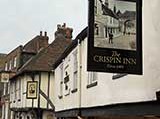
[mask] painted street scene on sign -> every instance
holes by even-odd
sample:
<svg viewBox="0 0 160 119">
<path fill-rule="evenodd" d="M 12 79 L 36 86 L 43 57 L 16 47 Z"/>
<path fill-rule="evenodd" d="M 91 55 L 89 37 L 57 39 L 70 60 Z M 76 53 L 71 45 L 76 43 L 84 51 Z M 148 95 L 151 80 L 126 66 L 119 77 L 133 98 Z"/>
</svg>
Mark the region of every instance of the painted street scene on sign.
<svg viewBox="0 0 160 119">
<path fill-rule="evenodd" d="M 103 0 L 105 1 L 99 0 L 95 0 L 95 5 L 94 9 L 95 15 L 95 25 L 94 42 L 94 46 L 96 47 L 107 48 L 111 48 L 129 50 L 136 50 L 136 5 L 134 2 L 130 2 L 113 0 Z"/>
</svg>

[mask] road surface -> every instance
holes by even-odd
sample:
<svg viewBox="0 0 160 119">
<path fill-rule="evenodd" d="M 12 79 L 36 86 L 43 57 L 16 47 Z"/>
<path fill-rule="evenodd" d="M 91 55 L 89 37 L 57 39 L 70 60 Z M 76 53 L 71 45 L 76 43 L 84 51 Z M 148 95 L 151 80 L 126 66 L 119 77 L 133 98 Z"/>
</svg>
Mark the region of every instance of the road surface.
<svg viewBox="0 0 160 119">
<path fill-rule="evenodd" d="M 132 43 L 136 41 L 136 35 L 121 35 L 115 38 L 113 38 L 113 44 L 109 43 L 109 39 L 107 38 L 103 39 L 105 38 L 96 38 L 95 41 L 95 47 L 110 48 L 120 49 L 131 50 L 137 50 L 132 48 L 131 47 L 130 43 L 131 45 L 131 41 Z"/>
</svg>

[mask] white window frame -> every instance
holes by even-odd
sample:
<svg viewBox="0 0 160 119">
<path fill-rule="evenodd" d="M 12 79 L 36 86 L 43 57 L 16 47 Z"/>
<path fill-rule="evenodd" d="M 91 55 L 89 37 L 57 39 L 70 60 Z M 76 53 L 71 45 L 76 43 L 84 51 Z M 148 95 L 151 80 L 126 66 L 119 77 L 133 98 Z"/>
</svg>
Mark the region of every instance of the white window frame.
<svg viewBox="0 0 160 119">
<path fill-rule="evenodd" d="M 87 84 L 87 88 L 90 88 L 96 86 L 98 83 L 98 73 L 96 72 L 88 72 L 88 77 Z"/>
<path fill-rule="evenodd" d="M 91 84 L 97 81 L 97 73 L 95 72 L 89 72 L 89 78 L 88 76 L 89 81 L 88 84 Z"/>
<path fill-rule="evenodd" d="M 17 81 L 15 81 L 13 82 L 14 88 L 14 101 L 16 102 L 18 96 L 17 93 Z"/>
<path fill-rule="evenodd" d="M 64 84 L 64 95 L 66 96 L 70 94 L 70 83 L 69 85 L 70 76 L 67 70 L 65 71 Z M 67 86 L 67 90 L 66 88 Z"/>
<path fill-rule="evenodd" d="M 9 63 L 9 70 L 13 69 L 12 68 L 12 60 L 10 60 Z"/>
<path fill-rule="evenodd" d="M 11 101 L 10 99 L 11 103 L 13 100 L 13 91 L 14 91 L 13 87 L 13 83 L 11 81 L 10 84 L 10 97 Z"/>
<path fill-rule="evenodd" d="M 98 77 L 96 72 L 88 72 L 88 76 L 87 87 L 89 85 L 96 84 L 97 86 Z"/>
<path fill-rule="evenodd" d="M 21 79 L 16 80 L 19 82 L 18 85 L 19 86 L 18 89 L 18 102 L 21 98 Z"/>
<path fill-rule="evenodd" d="M 112 17 L 110 17 L 110 24 L 112 24 Z"/>
<path fill-rule="evenodd" d="M 95 32 L 94 30 L 95 34 L 96 35 L 98 36 L 99 34 L 99 25 L 97 24 L 95 24 L 95 30 L 94 28 Z"/>
<path fill-rule="evenodd" d="M 98 0 L 95 0 L 94 11 L 95 15 L 98 14 L 97 1 Z"/>
<path fill-rule="evenodd" d="M 14 60 L 14 69 L 17 65 L 17 57 L 15 57 Z"/>
<path fill-rule="evenodd" d="M 15 95 L 17 101 L 19 98 L 19 83 L 17 79 L 15 82 L 16 89 L 15 87 L 16 91 L 15 89 L 16 97 Z"/>
<path fill-rule="evenodd" d="M 10 82 L 8 82 L 8 90 L 7 94 L 10 94 Z"/>
<path fill-rule="evenodd" d="M 5 71 L 9 70 L 8 69 L 8 63 L 6 61 L 5 66 Z"/>
<path fill-rule="evenodd" d="M 63 63 L 62 63 L 59 68 L 60 68 L 60 74 L 59 87 L 59 93 L 58 97 L 61 98 L 62 98 L 63 94 Z"/>
<path fill-rule="evenodd" d="M 129 74 L 123 73 L 113 73 L 112 80 L 116 80 L 117 79 L 122 78 L 128 75 Z"/>
<path fill-rule="evenodd" d="M 73 66 L 74 64 L 73 69 L 73 84 L 72 89 L 75 90 L 78 88 L 78 50 L 75 50 L 73 53 Z"/>
</svg>

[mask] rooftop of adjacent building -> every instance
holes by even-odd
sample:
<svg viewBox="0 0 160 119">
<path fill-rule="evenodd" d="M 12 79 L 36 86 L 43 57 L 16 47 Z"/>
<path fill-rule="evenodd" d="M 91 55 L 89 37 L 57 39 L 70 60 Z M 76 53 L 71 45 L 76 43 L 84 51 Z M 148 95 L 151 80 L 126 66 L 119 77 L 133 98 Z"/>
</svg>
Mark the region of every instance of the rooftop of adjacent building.
<svg viewBox="0 0 160 119">
<path fill-rule="evenodd" d="M 3 66 L 5 62 L 5 60 L 6 54 L 0 53 L 0 71 Z"/>
<path fill-rule="evenodd" d="M 17 71 L 15 76 L 17 76 L 24 73 L 25 72 L 29 72 L 46 71 L 52 71 L 52 66 L 55 62 L 57 59 L 71 43 L 72 41 L 72 33 L 73 29 L 65 26 L 67 25 L 65 24 L 61 25 L 57 25 L 57 31 L 55 33 L 55 40 L 51 43 L 47 45 L 46 44 L 44 48 L 39 48 L 38 53 L 36 49 L 37 48 L 32 48 L 36 46 L 35 43 L 35 41 L 37 38 L 46 37 L 46 35 L 44 36 L 42 36 L 42 32 L 40 32 L 40 36 L 35 37 L 35 38 L 30 41 L 24 46 L 22 48 L 24 53 L 25 52 L 31 52 L 36 54 L 34 55 L 23 64 Z"/>
</svg>

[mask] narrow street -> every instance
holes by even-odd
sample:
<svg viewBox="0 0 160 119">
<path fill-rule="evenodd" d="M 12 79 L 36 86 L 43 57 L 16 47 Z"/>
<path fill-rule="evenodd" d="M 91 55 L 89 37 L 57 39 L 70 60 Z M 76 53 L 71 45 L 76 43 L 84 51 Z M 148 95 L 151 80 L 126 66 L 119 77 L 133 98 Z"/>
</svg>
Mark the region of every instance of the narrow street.
<svg viewBox="0 0 160 119">
<path fill-rule="evenodd" d="M 134 50 L 136 49 L 132 49 L 130 45 L 130 43 L 134 41 L 136 36 L 134 35 L 122 35 L 120 36 L 119 36 L 115 38 L 113 38 L 113 44 L 109 43 L 109 39 L 108 38 L 104 39 L 100 38 L 95 41 L 95 47 L 110 48 L 121 49 L 130 50 Z"/>
</svg>

